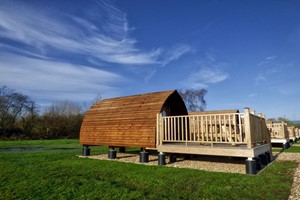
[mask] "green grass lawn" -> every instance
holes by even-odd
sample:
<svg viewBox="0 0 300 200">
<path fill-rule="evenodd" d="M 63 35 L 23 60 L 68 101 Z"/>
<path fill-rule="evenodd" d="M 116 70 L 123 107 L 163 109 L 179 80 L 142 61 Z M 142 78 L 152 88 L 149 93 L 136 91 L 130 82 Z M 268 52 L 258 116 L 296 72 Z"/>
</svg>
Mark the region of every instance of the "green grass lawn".
<svg viewBox="0 0 300 200">
<path fill-rule="evenodd" d="M 0 147 L 26 146 L 71 148 L 67 150 L 58 149 L 18 152 L 14 151 L 0 152 L 0 199 L 234 199 L 287 199 L 292 184 L 293 176 L 293 171 L 297 163 L 289 162 L 274 162 L 259 174 L 254 176 L 238 174 L 214 172 L 209 172 L 198 170 L 174 168 L 157 166 L 149 166 L 83 158 L 75 156 L 81 154 L 82 148 L 79 144 L 79 140 L 39 140 L 37 141 L 6 141 L 0 142 Z M 107 147 L 92 147 L 91 153 L 96 153 L 107 152 Z"/>
<path fill-rule="evenodd" d="M 284 149 L 279 147 L 272 147 L 272 152 L 283 152 Z"/>
<path fill-rule="evenodd" d="M 274 152 L 280 152 L 295 153 L 300 153 L 300 141 L 299 141 L 296 143 L 292 144 L 290 148 L 286 149 L 284 149 L 280 147 L 273 147 L 272 150 Z"/>
<path fill-rule="evenodd" d="M 300 141 L 298 141 L 296 142 L 292 144 L 291 143 L 291 147 L 287 149 L 283 149 L 282 147 L 272 147 L 272 151 L 275 152 L 281 152 L 296 153 L 300 153 Z"/>
<path fill-rule="evenodd" d="M 284 150 L 283 152 L 294 153 L 300 153 L 300 146 L 293 145 L 289 148 Z"/>
</svg>

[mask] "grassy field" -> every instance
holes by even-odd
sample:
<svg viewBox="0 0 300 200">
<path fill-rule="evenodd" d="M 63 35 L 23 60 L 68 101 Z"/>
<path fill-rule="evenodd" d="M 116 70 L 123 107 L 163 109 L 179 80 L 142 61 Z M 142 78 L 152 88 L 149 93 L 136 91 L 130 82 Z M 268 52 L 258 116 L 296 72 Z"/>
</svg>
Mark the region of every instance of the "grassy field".
<svg viewBox="0 0 300 200">
<path fill-rule="evenodd" d="M 286 149 L 284 149 L 280 147 L 273 147 L 272 150 L 274 152 L 280 152 L 295 153 L 300 153 L 300 141 L 297 142 L 292 144 L 290 148 Z"/>
<path fill-rule="evenodd" d="M 287 199 L 292 184 L 293 176 L 292 172 L 296 165 L 294 162 L 275 162 L 269 166 L 258 175 L 254 176 L 238 174 L 232 174 L 212 172 L 197 170 L 173 168 L 156 166 L 148 166 L 133 164 L 83 158 L 79 158 L 75 155 L 81 154 L 81 147 L 78 140 L 43 140 L 38 141 L 18 141 L 14 142 L 10 141 L 0 142 L 0 147 L 15 147 L 19 146 L 36 147 L 44 147 L 51 148 L 48 150 L 39 149 L 35 151 L 0 151 L 0 199 L 273 199 Z M 93 153 L 107 152 L 107 148 L 99 147 L 95 147 L 90 151 Z M 63 150 L 58 148 L 70 148 Z"/>
<path fill-rule="evenodd" d="M 300 141 L 296 142 L 298 143 L 291 144 L 293 145 L 289 148 L 284 150 L 283 152 L 294 153 L 300 153 L 300 148 L 299 144 L 300 146 Z"/>
</svg>

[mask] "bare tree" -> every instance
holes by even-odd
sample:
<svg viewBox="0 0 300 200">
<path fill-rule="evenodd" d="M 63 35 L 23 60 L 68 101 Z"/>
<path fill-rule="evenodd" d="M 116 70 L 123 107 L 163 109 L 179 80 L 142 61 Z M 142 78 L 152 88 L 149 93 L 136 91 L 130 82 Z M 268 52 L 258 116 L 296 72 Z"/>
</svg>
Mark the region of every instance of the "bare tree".
<svg viewBox="0 0 300 200">
<path fill-rule="evenodd" d="M 23 128 L 25 127 L 20 127 L 18 126 L 18 122 L 23 120 L 26 127 L 26 131 L 30 131 L 28 126 L 29 121 L 27 120 L 25 124 L 24 118 L 28 119 L 33 118 L 37 116 L 37 109 L 35 103 L 27 96 L 15 91 L 11 89 L 6 86 L 2 86 L 1 88 L 0 86 L 0 131 L 4 134 L 10 132 L 10 133 L 16 131 L 16 129 L 20 129 L 20 131 L 24 131 Z"/>
<path fill-rule="evenodd" d="M 206 106 L 206 102 L 204 98 L 204 97 L 207 92 L 207 90 L 205 89 L 186 89 L 184 90 L 179 90 L 179 93 L 184 101 L 188 111 L 190 112 L 199 111 L 204 111 Z"/>
<path fill-rule="evenodd" d="M 58 101 L 54 102 L 50 105 L 46 107 L 44 112 L 48 114 L 59 115 L 64 116 L 68 116 L 80 114 L 82 113 L 82 107 L 76 103 L 68 100 L 64 100 L 62 101 Z"/>
<path fill-rule="evenodd" d="M 97 94 L 94 98 L 94 99 L 89 102 L 84 102 L 82 108 L 83 106 L 83 112 L 86 113 L 89 109 L 89 108 L 95 104 L 96 103 L 102 100 L 102 96 L 99 94 Z"/>
<path fill-rule="evenodd" d="M 38 128 L 39 132 L 43 138 L 52 138 L 69 137 L 73 138 L 79 136 L 80 129 L 83 117 L 83 111 L 82 107 L 78 104 L 71 101 L 66 100 L 54 102 L 50 105 L 45 108 L 43 113 L 40 119 Z"/>
</svg>

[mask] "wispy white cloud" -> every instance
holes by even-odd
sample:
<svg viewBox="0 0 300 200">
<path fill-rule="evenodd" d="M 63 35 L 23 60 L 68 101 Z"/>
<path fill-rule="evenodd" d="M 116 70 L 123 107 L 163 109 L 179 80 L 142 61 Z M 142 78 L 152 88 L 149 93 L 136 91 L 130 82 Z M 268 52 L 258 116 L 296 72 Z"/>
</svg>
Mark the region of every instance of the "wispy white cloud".
<svg viewBox="0 0 300 200">
<path fill-rule="evenodd" d="M 248 97 L 254 97 L 258 95 L 257 93 L 251 93 L 253 94 L 249 94 Z"/>
<path fill-rule="evenodd" d="M 91 1 L 87 3 L 83 1 L 79 1 L 70 8 L 68 4 L 60 3 L 58 8 L 52 1 L 47 2 L 33 1 L 27 2 L 19 0 L 14 1 L 6 0 L 0 0 L 0 51 L 4 53 L 0 55 L 0 84 L 9 86 L 16 89 L 24 90 L 27 94 L 40 99 L 66 99 L 86 100 L 99 93 L 104 97 L 115 96 L 118 92 L 118 84 L 124 81 L 123 76 L 113 73 L 120 64 L 134 74 L 138 72 L 145 76 L 145 80 L 149 81 L 155 74 L 159 67 L 163 67 L 192 51 L 191 46 L 184 44 L 179 44 L 168 48 L 156 47 L 149 49 L 142 49 L 139 45 L 138 40 L 132 36 L 135 28 L 130 26 L 126 13 L 117 8 L 112 1 L 100 0 Z M 114 69 L 109 69 L 110 64 L 114 64 Z M 106 70 L 100 70 L 104 65 Z M 117 72 L 122 73 L 124 68 Z"/>
<path fill-rule="evenodd" d="M 276 59 L 276 56 L 269 56 L 265 58 L 267 59 L 265 60 L 272 60 Z"/>
<path fill-rule="evenodd" d="M 188 46 L 181 46 L 162 51 L 161 48 L 152 49 L 147 51 L 137 48 L 137 40 L 129 35 L 132 30 L 127 19 L 126 14 L 117 8 L 109 1 L 96 1 L 95 7 L 87 6 L 78 8 L 82 10 L 86 9 L 83 16 L 70 12 L 63 13 L 50 7 L 48 10 L 20 1 L 14 3 L 4 0 L 0 2 L 0 37 L 9 39 L 31 47 L 28 52 L 34 50 L 47 55 L 51 54 L 52 50 L 86 55 L 103 61 L 120 64 L 160 64 L 165 65 L 172 61 L 177 59 L 189 50 Z"/>
<path fill-rule="evenodd" d="M 230 76 L 225 70 L 226 69 L 228 64 L 223 62 L 218 61 L 215 54 L 210 50 L 211 51 L 206 52 L 205 57 L 200 60 L 197 64 L 197 66 L 196 70 L 191 71 L 190 75 L 181 83 L 186 87 L 193 88 L 205 88 L 209 86 L 211 84 L 216 84 L 223 81 L 227 80 Z"/>
<path fill-rule="evenodd" d="M 101 94 L 105 96 L 114 96 L 118 93 L 117 86 L 125 81 L 123 77 L 117 74 L 98 69 L 95 69 L 87 66 L 70 64 L 53 61 L 48 61 L 41 59 L 31 58 L 9 54 L 1 54 L 0 57 L 1 62 L 0 69 L 1 78 L 0 81 L 0 85 L 4 85 L 24 91 L 29 95 L 34 94 L 35 98 L 42 100 L 57 100 L 70 99 L 76 101 L 81 101 L 92 100 L 95 96 L 95 94 Z"/>
<path fill-rule="evenodd" d="M 158 70 L 156 69 L 153 70 L 149 72 L 148 73 L 144 79 L 145 82 L 149 82 L 150 79 L 156 74 Z"/>
<path fill-rule="evenodd" d="M 274 56 L 269 56 L 265 58 L 257 64 L 259 65 L 257 66 L 262 66 L 267 64 L 271 62 L 271 61 L 276 59 L 276 56 L 272 55 Z"/>
<path fill-rule="evenodd" d="M 165 57 L 162 62 L 161 62 L 163 66 L 167 65 L 169 63 L 178 59 L 182 56 L 187 53 L 193 52 L 194 51 L 192 47 L 188 45 L 182 44 L 181 45 L 177 45 L 167 51 L 164 56 Z"/>
<path fill-rule="evenodd" d="M 287 82 L 282 84 L 277 88 L 280 94 L 282 95 L 286 95 L 299 94 L 300 90 L 300 86 L 299 82 L 291 81 L 293 82 Z"/>
<path fill-rule="evenodd" d="M 209 84 L 215 84 L 223 81 L 229 78 L 229 74 L 226 72 L 222 71 L 222 70 L 215 67 L 207 68 L 209 67 L 204 67 L 190 75 L 183 83 L 186 87 L 197 88 L 204 88 L 208 87 Z"/>
<path fill-rule="evenodd" d="M 261 67 L 255 78 L 255 83 L 256 85 L 268 83 L 271 81 L 277 80 L 280 77 L 284 76 L 285 71 L 294 68 L 294 62 L 283 64 L 279 62 L 276 56 L 268 56 L 260 62 L 259 62 L 257 66 Z"/>
<path fill-rule="evenodd" d="M 157 62 L 158 65 L 152 69 L 151 70 L 147 69 L 146 75 L 144 79 L 145 82 L 149 82 L 156 73 L 160 71 L 159 70 L 163 68 L 167 65 L 173 61 L 175 61 L 181 57 L 185 54 L 189 53 L 194 52 L 194 50 L 191 46 L 182 44 L 178 45 L 176 45 L 172 47 L 167 51 L 164 51 L 161 49 L 158 50 L 157 54 L 162 54 L 162 60 Z"/>
<path fill-rule="evenodd" d="M 265 74 L 260 73 L 256 76 L 255 80 L 255 84 L 257 85 L 268 80 L 266 76 L 265 75 Z"/>
</svg>

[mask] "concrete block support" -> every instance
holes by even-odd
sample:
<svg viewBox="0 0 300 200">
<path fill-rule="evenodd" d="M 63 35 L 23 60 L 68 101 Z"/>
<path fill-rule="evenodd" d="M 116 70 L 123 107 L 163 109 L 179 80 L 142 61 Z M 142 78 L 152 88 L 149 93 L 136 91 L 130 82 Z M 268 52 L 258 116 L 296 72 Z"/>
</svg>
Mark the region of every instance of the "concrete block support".
<svg viewBox="0 0 300 200">
<path fill-rule="evenodd" d="M 119 147 L 119 152 L 121 153 L 125 153 L 125 147 Z"/>
<path fill-rule="evenodd" d="M 266 155 L 267 163 L 271 163 L 272 162 L 271 157 L 271 156 L 270 152 L 266 152 L 265 155 Z"/>
<path fill-rule="evenodd" d="M 191 159 L 192 157 L 192 155 L 190 154 L 184 154 L 184 159 L 187 160 Z"/>
<path fill-rule="evenodd" d="M 170 154 L 169 161 L 170 159 L 170 163 L 175 163 L 176 161 L 176 155 L 174 154 Z"/>
<path fill-rule="evenodd" d="M 261 162 L 261 158 L 259 157 L 255 157 L 256 165 L 256 169 L 257 171 L 262 169 Z"/>
<path fill-rule="evenodd" d="M 89 146 L 84 145 L 83 148 L 83 156 L 90 156 L 90 150 Z"/>
<path fill-rule="evenodd" d="M 140 154 L 140 163 L 148 163 L 149 161 L 149 152 L 148 152 L 144 149 L 142 147 Z"/>
<path fill-rule="evenodd" d="M 166 165 L 165 157 L 165 153 L 161 152 L 159 152 L 158 157 L 158 165 L 162 166 L 160 165 Z"/>
<path fill-rule="evenodd" d="M 115 147 L 110 147 L 109 151 L 108 152 L 108 158 L 111 159 L 116 159 L 116 154 L 117 154 L 115 149 L 113 148 Z"/>
<path fill-rule="evenodd" d="M 290 142 L 285 142 L 287 143 L 283 143 L 283 149 L 288 149 L 290 146 Z"/>
<path fill-rule="evenodd" d="M 261 164 L 265 166 L 268 165 L 266 154 L 263 154 L 259 155 L 259 156 L 261 160 Z"/>
<path fill-rule="evenodd" d="M 246 161 L 246 174 L 250 174 L 255 175 L 257 172 L 256 167 L 256 163 L 255 159 L 251 158 L 248 158 Z"/>
</svg>

